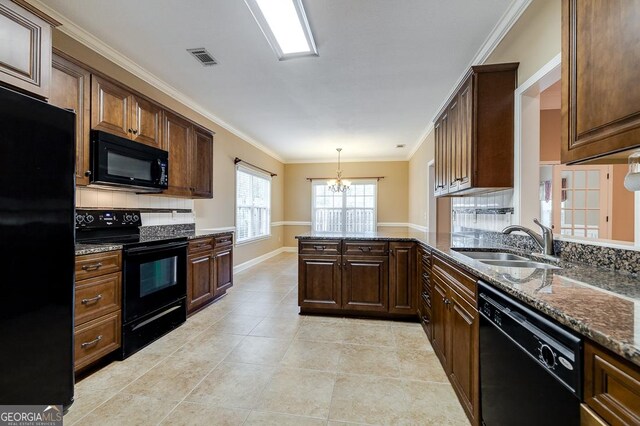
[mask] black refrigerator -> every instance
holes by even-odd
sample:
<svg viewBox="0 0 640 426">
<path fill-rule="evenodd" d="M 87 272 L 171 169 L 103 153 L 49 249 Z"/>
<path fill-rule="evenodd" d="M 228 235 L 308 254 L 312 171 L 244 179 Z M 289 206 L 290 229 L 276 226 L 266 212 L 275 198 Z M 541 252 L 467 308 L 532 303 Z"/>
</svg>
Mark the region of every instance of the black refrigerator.
<svg viewBox="0 0 640 426">
<path fill-rule="evenodd" d="M 66 409 L 72 402 L 74 393 L 73 354 L 74 252 L 75 166 L 75 113 L 0 87 L 0 405 L 64 405 Z"/>
</svg>

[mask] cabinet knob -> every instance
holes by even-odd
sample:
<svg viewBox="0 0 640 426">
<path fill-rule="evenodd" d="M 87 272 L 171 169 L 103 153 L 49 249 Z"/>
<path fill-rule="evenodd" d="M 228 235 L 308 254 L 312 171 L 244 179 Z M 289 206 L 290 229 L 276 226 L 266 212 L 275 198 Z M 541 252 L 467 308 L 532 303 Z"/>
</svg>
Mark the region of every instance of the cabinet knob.
<svg viewBox="0 0 640 426">
<path fill-rule="evenodd" d="M 133 130 L 132 132 L 134 135 L 138 133 L 138 130 Z"/>
<path fill-rule="evenodd" d="M 129 133 L 133 133 L 133 129 L 129 128 L 128 131 Z"/>
<path fill-rule="evenodd" d="M 93 174 L 92 173 L 90 170 L 86 170 L 88 171 L 85 171 L 84 175 L 87 177 L 89 177 Z"/>
</svg>

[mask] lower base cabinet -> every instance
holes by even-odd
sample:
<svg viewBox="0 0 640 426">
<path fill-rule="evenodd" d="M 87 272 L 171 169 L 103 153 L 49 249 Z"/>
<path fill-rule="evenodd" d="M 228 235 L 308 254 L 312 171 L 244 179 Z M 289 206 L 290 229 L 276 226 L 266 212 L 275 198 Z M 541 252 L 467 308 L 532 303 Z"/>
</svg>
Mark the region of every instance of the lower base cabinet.
<svg viewBox="0 0 640 426">
<path fill-rule="evenodd" d="M 434 351 L 440 360 L 459 399 L 471 423 L 475 425 L 480 424 L 479 356 L 479 315 L 477 309 L 477 298 L 469 293 L 475 294 L 476 279 L 434 255 L 431 277 L 431 341 Z"/>
<path fill-rule="evenodd" d="M 607 424 L 616 425 L 640 425 L 640 367 L 586 340 L 584 348 L 584 400 L 587 406 L 581 408 L 581 419 L 585 425 Z"/>
<path fill-rule="evenodd" d="M 121 250 L 101 253 L 76 256 L 75 262 L 76 276 L 74 296 L 74 370 L 78 372 L 93 364 L 121 347 L 121 323 L 122 288 L 121 275 L 122 261 Z"/>
<path fill-rule="evenodd" d="M 417 310 L 417 296 L 415 278 L 416 246 L 415 242 L 396 242 L 357 240 L 321 240 L 315 241 L 301 240 L 299 244 L 299 305 L 303 313 L 322 313 L 345 314 L 380 317 L 415 318 Z"/>
<path fill-rule="evenodd" d="M 189 316 L 225 294 L 228 288 L 233 287 L 233 261 L 232 238 L 231 233 L 218 237 L 211 237 L 196 239 L 189 242 L 188 254 L 187 283 L 187 309 Z"/>
</svg>

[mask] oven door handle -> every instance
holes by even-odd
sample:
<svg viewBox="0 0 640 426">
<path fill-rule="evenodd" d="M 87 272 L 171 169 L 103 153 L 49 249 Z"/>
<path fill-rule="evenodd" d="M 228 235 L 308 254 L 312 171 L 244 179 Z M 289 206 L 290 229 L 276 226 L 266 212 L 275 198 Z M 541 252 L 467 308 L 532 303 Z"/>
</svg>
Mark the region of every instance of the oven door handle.
<svg viewBox="0 0 640 426">
<path fill-rule="evenodd" d="M 128 249 L 125 249 L 125 253 L 128 255 L 148 254 L 166 250 L 180 248 L 186 248 L 188 244 L 187 241 L 182 241 L 184 242 L 170 243 L 150 246 L 136 247 Z"/>
</svg>

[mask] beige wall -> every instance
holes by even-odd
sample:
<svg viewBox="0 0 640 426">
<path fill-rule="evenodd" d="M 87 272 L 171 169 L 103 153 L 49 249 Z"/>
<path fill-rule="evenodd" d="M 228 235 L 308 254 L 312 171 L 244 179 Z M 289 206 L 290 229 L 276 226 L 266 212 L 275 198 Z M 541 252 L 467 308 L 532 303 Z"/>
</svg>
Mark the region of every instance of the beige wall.
<svg viewBox="0 0 640 426">
<path fill-rule="evenodd" d="M 544 65 L 561 52 L 561 2 L 557 0 L 533 0 L 531 4 L 491 54 L 485 63 L 519 62 L 518 78 L 519 84 L 523 83 Z"/>
<path fill-rule="evenodd" d="M 633 242 L 635 234 L 634 229 L 635 222 L 634 218 L 635 208 L 635 197 L 634 192 L 627 191 L 624 187 L 624 179 L 628 171 L 628 166 L 625 164 L 612 165 L 613 172 L 612 181 L 613 190 L 612 197 L 612 209 L 611 213 L 612 229 L 611 239 L 616 240 Z"/>
<path fill-rule="evenodd" d="M 57 30 L 53 32 L 53 44 L 55 48 L 145 95 L 207 128 L 212 130 L 216 133 L 214 141 L 214 158 L 213 199 L 194 201 L 197 228 L 211 228 L 232 227 L 235 223 L 235 170 L 233 160 L 238 157 L 278 174 L 273 180 L 272 191 L 272 221 L 278 222 L 283 220 L 284 165 L 267 154 L 181 103 L 78 42 Z M 280 227 L 273 227 L 271 238 L 237 247 L 234 254 L 234 264 L 239 264 L 282 247 L 282 231 Z"/>
<path fill-rule="evenodd" d="M 378 194 L 377 219 L 378 223 L 407 223 L 408 211 L 409 163 L 402 161 L 394 161 L 392 162 L 372 162 L 346 163 L 342 164 L 343 175 L 347 178 L 369 177 L 384 176 L 378 183 Z M 310 177 L 314 178 L 321 177 L 329 178 L 336 175 L 336 163 L 297 163 L 285 165 L 284 202 L 284 221 L 291 222 L 311 222 L 311 183 L 305 178 Z M 287 225 L 284 234 L 284 245 L 290 247 L 296 246 L 295 235 L 310 231 L 310 225 Z"/>
<path fill-rule="evenodd" d="M 540 110 L 540 161 L 545 161 L 549 162 L 554 161 L 560 162 L 561 114 L 561 110 Z"/>
<path fill-rule="evenodd" d="M 428 164 L 434 157 L 434 133 L 432 130 L 425 138 L 418 149 L 412 157 L 409 163 L 409 188 L 408 211 L 408 222 L 419 226 L 428 227 L 429 221 L 428 215 L 429 211 L 428 187 L 433 184 L 429 181 Z"/>
</svg>

